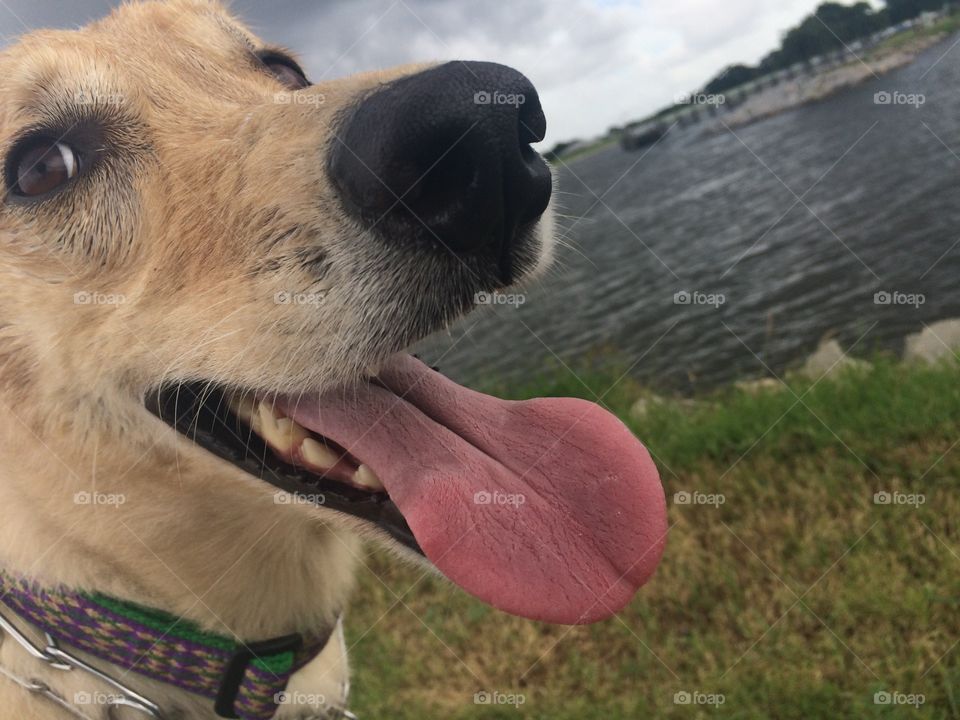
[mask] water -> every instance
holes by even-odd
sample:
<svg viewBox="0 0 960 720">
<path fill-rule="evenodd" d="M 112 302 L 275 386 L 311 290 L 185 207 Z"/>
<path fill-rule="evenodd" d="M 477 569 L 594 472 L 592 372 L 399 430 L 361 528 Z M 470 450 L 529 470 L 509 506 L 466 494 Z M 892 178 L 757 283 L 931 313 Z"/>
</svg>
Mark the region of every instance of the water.
<svg viewBox="0 0 960 720">
<path fill-rule="evenodd" d="M 461 381 L 521 378 L 552 362 L 582 363 L 598 350 L 634 366 L 630 373 L 646 382 L 684 392 L 706 388 L 735 379 L 779 373 L 800 362 L 829 334 L 858 354 L 900 349 L 904 336 L 935 320 L 960 316 L 960 117 L 960 45 L 936 62 L 956 39 L 951 39 L 924 52 L 914 63 L 818 103 L 730 132 L 700 138 L 677 130 L 645 155 L 612 148 L 560 169 L 560 198 L 570 226 L 570 248 L 560 248 L 558 269 L 527 293 L 523 306 L 484 308 L 465 319 L 447 336 L 430 340 L 426 356 L 441 363 L 444 372 Z M 926 95 L 921 107 L 874 104 L 874 93 L 895 90 Z M 726 296 L 719 307 L 674 304 L 675 293 L 686 290 Z M 883 291 L 925 295 L 921 306 L 876 304 L 875 293 Z"/>
</svg>

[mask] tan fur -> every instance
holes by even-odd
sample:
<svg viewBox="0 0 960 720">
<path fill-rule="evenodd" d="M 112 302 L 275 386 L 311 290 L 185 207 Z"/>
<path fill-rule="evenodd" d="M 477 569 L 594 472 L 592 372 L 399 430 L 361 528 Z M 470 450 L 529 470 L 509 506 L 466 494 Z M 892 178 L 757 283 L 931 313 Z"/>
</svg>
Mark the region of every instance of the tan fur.
<svg viewBox="0 0 960 720">
<path fill-rule="evenodd" d="M 0 566 L 43 582 L 97 590 L 185 616 L 214 631 L 251 641 L 331 624 L 347 603 L 364 526 L 316 508 L 275 503 L 273 490 L 202 450 L 144 411 L 143 396 L 164 380 L 204 379 L 235 387 L 270 387 L 289 392 L 349 381 L 414 339 L 415 330 L 402 330 L 383 297 L 402 290 L 429 305 L 429 277 L 383 271 L 382 262 L 358 246 L 361 233 L 340 211 L 323 164 L 337 114 L 384 81 L 416 70 L 404 68 L 331 82 L 299 92 L 310 102 L 287 102 L 275 79 L 251 65 L 250 49 L 265 46 L 213 1 L 173 0 L 128 4 L 82 31 L 33 33 L 0 55 L 0 144 L 4 157 L 25 127 L 74 123 L 78 106 L 105 119 L 115 153 L 68 199 L 29 208 L 12 202 L 0 211 L 0 413 Z M 44 670 L 8 638 L 0 644 L 0 668 L 44 681 L 66 698 L 99 689 L 85 675 Z M 347 672 L 338 643 L 298 675 L 290 688 L 337 700 Z M 0 677 L 0 718 L 54 720 L 65 713 Z M 207 703 L 114 669 L 149 697 L 192 718 L 213 718 Z M 322 307 L 290 307 L 273 302 L 277 292 L 328 292 Z M 77 504 L 77 492 L 122 495 L 121 507 Z M 119 305 L 76 305 L 78 292 L 123 295 Z M 294 718 L 306 710 L 287 706 L 278 717 Z M 419 312 L 412 298 L 404 312 Z"/>
</svg>

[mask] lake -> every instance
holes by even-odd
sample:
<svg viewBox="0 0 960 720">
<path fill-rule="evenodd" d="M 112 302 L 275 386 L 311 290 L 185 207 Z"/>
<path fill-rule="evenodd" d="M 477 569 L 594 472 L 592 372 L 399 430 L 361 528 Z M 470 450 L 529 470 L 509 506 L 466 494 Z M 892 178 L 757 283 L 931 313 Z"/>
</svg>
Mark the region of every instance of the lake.
<svg viewBox="0 0 960 720">
<path fill-rule="evenodd" d="M 627 152 L 613 147 L 558 168 L 562 227 L 568 229 L 552 274 L 526 291 L 521 306 L 484 307 L 467 317 L 447 335 L 428 341 L 424 354 L 460 382 L 523 378 L 552 362 L 581 363 L 591 356 L 633 365 L 631 374 L 655 387 L 690 393 L 736 379 L 776 374 L 799 363 L 829 334 L 858 354 L 900 349 L 904 336 L 935 320 L 960 316 L 960 181 L 960 48 L 952 38 L 922 53 L 914 63 L 820 102 L 751 125 L 708 136 L 676 128 L 649 151 Z M 879 91 L 924 97 L 911 104 L 875 104 Z"/>
</svg>

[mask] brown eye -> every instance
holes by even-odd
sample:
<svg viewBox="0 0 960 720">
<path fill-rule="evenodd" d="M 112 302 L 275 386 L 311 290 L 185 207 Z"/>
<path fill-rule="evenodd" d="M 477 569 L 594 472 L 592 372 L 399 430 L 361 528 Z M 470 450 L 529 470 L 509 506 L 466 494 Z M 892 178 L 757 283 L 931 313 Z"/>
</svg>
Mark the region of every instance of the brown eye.
<svg viewBox="0 0 960 720">
<path fill-rule="evenodd" d="M 63 142 L 56 142 L 52 144 L 47 140 L 26 148 L 15 162 L 15 182 L 14 192 L 24 197 L 36 197 L 52 191 L 65 184 L 75 177 L 79 171 L 79 160 L 71 147 Z"/>
<path fill-rule="evenodd" d="M 273 53 L 261 54 L 261 59 L 267 69 L 282 83 L 288 88 L 292 90 L 300 90 L 310 86 L 310 84 L 301 68 L 292 60 L 286 57 Z"/>
</svg>

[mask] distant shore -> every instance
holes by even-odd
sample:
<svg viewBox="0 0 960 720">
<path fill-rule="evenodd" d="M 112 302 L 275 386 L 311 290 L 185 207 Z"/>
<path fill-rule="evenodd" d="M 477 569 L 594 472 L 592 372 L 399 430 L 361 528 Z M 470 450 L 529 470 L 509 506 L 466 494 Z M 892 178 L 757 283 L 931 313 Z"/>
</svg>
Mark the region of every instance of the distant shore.
<svg viewBox="0 0 960 720">
<path fill-rule="evenodd" d="M 960 31 L 960 16 L 948 16 L 929 26 L 919 26 L 890 38 L 875 47 L 856 54 L 849 62 L 809 75 L 804 75 L 757 92 L 742 101 L 733 109 L 704 121 L 698 127 L 696 132 L 708 134 L 753 123 L 823 99 L 910 64 L 923 52 Z M 612 132 L 596 140 L 573 143 L 559 155 L 552 158 L 554 162 L 567 163 L 590 156 L 619 142 L 619 133 Z"/>
<path fill-rule="evenodd" d="M 918 32 L 909 37 L 902 38 L 898 37 L 843 65 L 811 76 L 800 77 L 765 90 L 745 100 L 740 106 L 723 116 L 722 123 L 730 127 L 737 127 L 770 117 L 806 104 L 815 102 L 911 63 L 924 51 L 948 37 L 947 29 L 933 28 L 928 32 Z M 947 20 L 951 29 L 955 29 L 956 23 L 952 18 Z"/>
</svg>

